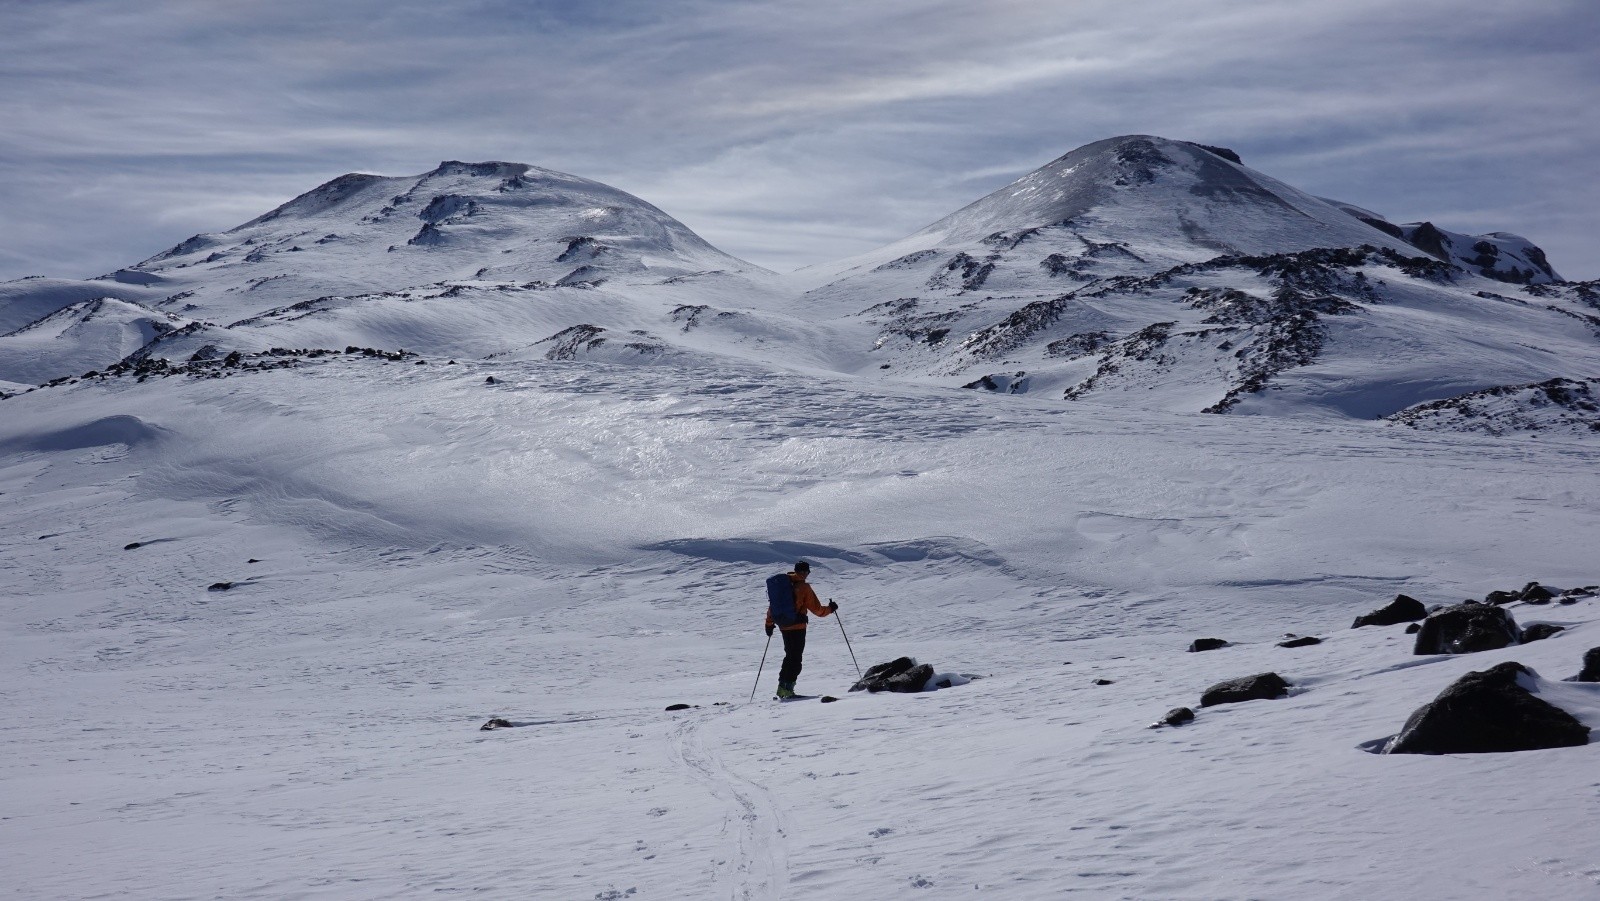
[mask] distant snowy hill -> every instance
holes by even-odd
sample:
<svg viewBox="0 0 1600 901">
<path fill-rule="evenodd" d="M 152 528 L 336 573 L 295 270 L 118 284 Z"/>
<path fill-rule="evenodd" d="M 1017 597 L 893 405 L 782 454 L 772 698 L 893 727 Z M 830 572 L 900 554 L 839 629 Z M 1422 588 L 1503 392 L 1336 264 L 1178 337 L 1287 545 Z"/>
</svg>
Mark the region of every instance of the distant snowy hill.
<svg viewBox="0 0 1600 901">
<path fill-rule="evenodd" d="M 841 374 L 871 383 L 910 382 L 1177 411 L 1378 419 L 1410 407 L 1489 389 L 1600 374 L 1600 304 L 1592 287 L 1563 283 L 1538 248 L 1514 234 L 1463 235 L 1422 223 L 1396 226 L 1378 213 L 1311 195 L 1248 168 L 1227 148 L 1130 135 L 1085 145 L 910 236 L 866 255 L 780 277 L 723 253 L 652 205 L 606 185 L 522 164 L 447 162 L 417 177 L 346 174 L 228 232 L 196 236 L 135 266 L 87 283 L 37 279 L 0 285 L 0 389 L 9 392 L 128 360 L 183 362 L 286 349 L 373 347 L 455 359 L 545 359 L 688 367 L 724 364 Z M 61 327 L 61 311 L 109 299 L 137 306 L 113 340 L 103 312 L 94 327 Z M 1412 423 L 1446 428 L 1448 420 L 1430 416 Z"/>
</svg>

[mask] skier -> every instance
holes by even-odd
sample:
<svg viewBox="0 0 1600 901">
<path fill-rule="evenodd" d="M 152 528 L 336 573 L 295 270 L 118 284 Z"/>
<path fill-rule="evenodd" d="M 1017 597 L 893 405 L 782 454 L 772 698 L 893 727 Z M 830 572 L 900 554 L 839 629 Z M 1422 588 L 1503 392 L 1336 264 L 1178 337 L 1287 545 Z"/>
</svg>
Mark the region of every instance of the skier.
<svg viewBox="0 0 1600 901">
<path fill-rule="evenodd" d="M 778 699 L 796 698 L 794 687 L 801 670 L 806 637 L 807 612 L 824 618 L 839 608 L 832 600 L 824 607 L 807 581 L 811 564 L 801 559 L 787 575 L 793 586 L 795 610 L 794 622 L 781 627 L 785 654 L 779 673 Z M 769 639 L 776 626 L 770 608 L 765 618 L 765 631 Z"/>
</svg>

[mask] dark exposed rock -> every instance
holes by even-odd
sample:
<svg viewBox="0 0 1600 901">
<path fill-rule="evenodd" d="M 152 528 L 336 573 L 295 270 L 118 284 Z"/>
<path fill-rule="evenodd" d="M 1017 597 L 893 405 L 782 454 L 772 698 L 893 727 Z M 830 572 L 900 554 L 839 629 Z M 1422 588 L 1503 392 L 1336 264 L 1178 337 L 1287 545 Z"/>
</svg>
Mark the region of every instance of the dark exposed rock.
<svg viewBox="0 0 1600 901">
<path fill-rule="evenodd" d="M 226 591 L 230 590 L 235 584 L 230 581 L 219 581 L 208 586 L 207 590 L 215 592 Z"/>
<path fill-rule="evenodd" d="M 1585 654 L 1583 660 L 1583 667 L 1573 681 L 1584 682 L 1600 682 L 1600 647 L 1589 649 Z"/>
<path fill-rule="evenodd" d="M 1485 600 L 1485 602 L 1496 605 L 1505 605 L 1520 600 L 1520 596 L 1518 592 L 1506 591 L 1497 591 L 1490 591 Z"/>
<path fill-rule="evenodd" d="M 869 667 L 857 683 L 852 686 L 850 691 L 871 690 L 882 690 L 887 680 L 916 666 L 916 659 L 909 657 L 902 657 L 894 660 Z M 876 684 L 878 688 L 868 688 Z"/>
<path fill-rule="evenodd" d="M 1535 623 L 1523 629 L 1520 638 L 1524 644 L 1545 639 L 1564 631 L 1566 627 L 1547 623 Z"/>
<path fill-rule="evenodd" d="M 1115 684 L 1113 680 L 1098 678 L 1092 681 L 1095 686 L 1102 686 Z"/>
<path fill-rule="evenodd" d="M 1390 604 L 1355 619 L 1352 629 L 1372 625 L 1385 626 L 1420 620 L 1429 614 L 1422 602 L 1401 593 Z"/>
<path fill-rule="evenodd" d="M 1046 347 L 1046 355 L 1052 358 L 1073 358 L 1089 354 L 1103 347 L 1112 340 L 1106 331 L 1078 333 L 1049 343 Z"/>
<path fill-rule="evenodd" d="M 1217 683 L 1208 688 L 1202 695 L 1201 706 L 1205 707 L 1261 699 L 1273 699 L 1282 697 L 1288 693 L 1289 684 L 1276 673 L 1268 672 Z"/>
<path fill-rule="evenodd" d="M 1228 647 L 1230 643 L 1225 640 L 1217 638 L 1200 638 L 1194 640 L 1188 648 L 1188 652 L 1201 652 Z"/>
<path fill-rule="evenodd" d="M 830 703 L 835 702 L 839 700 L 837 697 L 829 695 L 825 695 L 820 698 L 820 703 Z"/>
<path fill-rule="evenodd" d="M 889 678 L 886 684 L 886 689 L 892 692 L 905 693 L 914 693 L 922 691 L 934 674 L 934 668 L 929 664 L 918 664 L 917 666 Z"/>
<path fill-rule="evenodd" d="M 1162 726 L 1178 726 L 1191 722 L 1196 718 L 1193 710 L 1187 707 L 1178 707 L 1167 712 L 1162 718 L 1152 725 L 1152 728 L 1158 728 Z"/>
<path fill-rule="evenodd" d="M 964 252 L 958 252 L 949 260 L 947 264 L 928 281 L 928 288 L 940 288 L 949 287 L 952 280 L 959 281 L 959 292 L 971 291 L 981 287 L 995 268 L 993 262 L 977 260 Z"/>
<path fill-rule="evenodd" d="M 851 687 L 850 691 L 865 690 L 871 692 L 885 691 L 909 693 L 921 692 L 935 672 L 931 664 L 918 664 L 914 658 L 902 657 L 869 668 L 859 681 Z"/>
<path fill-rule="evenodd" d="M 1471 601 L 1445 608 L 1429 615 L 1417 635 L 1414 651 L 1416 655 L 1469 653 L 1506 647 L 1519 643 L 1520 632 L 1512 616 L 1503 608 Z"/>
<path fill-rule="evenodd" d="M 1516 662 L 1504 662 L 1485 671 L 1468 673 L 1410 716 L 1399 734 L 1390 741 L 1384 753 L 1436 754 L 1505 752 L 1586 745 L 1590 730 L 1569 713 L 1534 696 L 1517 682 L 1519 676 L 1535 676 L 1531 670 Z"/>
<path fill-rule="evenodd" d="M 1415 228 L 1410 239 L 1410 243 L 1432 256 L 1446 262 L 1450 261 L 1450 255 L 1447 248 L 1448 238 L 1430 222 L 1424 222 Z"/>
<path fill-rule="evenodd" d="M 1277 644 L 1279 648 L 1296 648 L 1320 644 L 1322 639 L 1312 636 L 1299 636 L 1290 638 Z"/>
<path fill-rule="evenodd" d="M 1228 148 L 1217 146 L 1198 144 L 1194 145 L 1232 162 L 1238 164 L 1242 164 L 1242 160 L 1238 153 Z"/>
<path fill-rule="evenodd" d="M 691 709 L 691 705 L 684 703 L 676 703 L 666 707 L 665 711 L 670 712 Z"/>
<path fill-rule="evenodd" d="M 1535 604 L 1546 604 L 1555 597 L 1555 593 L 1536 582 L 1529 582 L 1518 595 L 1524 603 Z"/>
<path fill-rule="evenodd" d="M 142 542 L 135 541 L 125 545 L 123 549 L 126 550 L 134 550 L 143 546 Z"/>
<path fill-rule="evenodd" d="M 1421 631 L 1421 623 L 1414 622 L 1409 624 L 1405 630 L 1405 634 L 1415 634 Z"/>
<path fill-rule="evenodd" d="M 513 727 L 513 723 L 503 718 L 495 717 L 490 719 L 480 727 L 480 731 L 490 731 L 502 728 L 509 728 Z"/>
<path fill-rule="evenodd" d="M 491 375 L 485 378 L 485 384 L 497 384 L 497 379 Z"/>
</svg>

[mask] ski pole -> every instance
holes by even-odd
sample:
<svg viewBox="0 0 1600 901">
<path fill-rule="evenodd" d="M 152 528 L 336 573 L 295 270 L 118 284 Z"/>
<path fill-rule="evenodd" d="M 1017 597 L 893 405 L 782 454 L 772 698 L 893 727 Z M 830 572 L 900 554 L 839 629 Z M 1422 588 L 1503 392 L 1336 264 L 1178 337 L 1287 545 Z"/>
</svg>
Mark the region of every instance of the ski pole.
<svg viewBox="0 0 1600 901">
<path fill-rule="evenodd" d="M 751 692 L 750 701 L 753 702 L 759 683 L 761 673 L 764 668 L 764 661 L 770 648 L 771 638 L 771 633 L 767 633 L 768 640 L 764 649 L 756 680 Z"/>
<path fill-rule="evenodd" d="M 839 612 L 836 608 L 833 613 L 841 629 L 841 633 L 845 640 L 854 664 L 858 672 L 858 678 L 862 678 L 862 672 L 854 654 L 847 634 L 844 629 Z"/>
</svg>

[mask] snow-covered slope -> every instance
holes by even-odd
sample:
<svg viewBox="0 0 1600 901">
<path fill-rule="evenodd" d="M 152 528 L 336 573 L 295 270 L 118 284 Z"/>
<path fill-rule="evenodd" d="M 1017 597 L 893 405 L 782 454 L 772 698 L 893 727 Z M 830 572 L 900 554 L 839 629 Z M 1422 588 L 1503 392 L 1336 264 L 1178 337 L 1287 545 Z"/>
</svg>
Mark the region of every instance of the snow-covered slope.
<svg viewBox="0 0 1600 901">
<path fill-rule="evenodd" d="M 85 371 L 100 369 L 120 361 L 161 336 L 169 334 L 187 324 L 186 320 L 171 313 L 154 310 L 131 301 L 103 297 L 71 304 L 17 330 L 0 336 L 0 380 L 29 384 L 47 381 L 66 373 L 80 374 Z"/>
<path fill-rule="evenodd" d="M 803 269 L 790 277 L 802 286 L 830 285 L 807 296 L 811 303 L 849 302 L 840 297 L 876 287 L 880 294 L 925 281 L 919 288 L 966 294 L 994 294 L 1030 290 L 1055 291 L 1103 277 L 1158 271 L 1181 263 L 1197 263 L 1223 254 L 1260 255 L 1364 244 L 1410 250 L 1404 241 L 1359 220 L 1330 203 L 1243 166 L 1231 151 L 1149 136 L 1123 136 L 1085 145 L 904 239 L 850 260 Z"/>
<path fill-rule="evenodd" d="M 1468 393 L 1460 396 L 1413 406 L 1387 417 L 1391 421 L 1414 428 L 1484 433 L 1492 435 L 1518 434 L 1595 436 L 1600 430 L 1600 378 L 1581 380 L 1558 378 L 1535 384 L 1505 386 Z"/>
<path fill-rule="evenodd" d="M 1600 348 L 1588 299 L 1548 285 L 1556 277 L 1536 247 L 1515 236 L 1487 236 L 1499 250 L 1470 258 L 1419 241 L 1433 233 L 1392 225 L 1376 213 L 1311 196 L 1242 165 L 1231 151 L 1144 135 L 1088 144 L 899 242 L 850 261 L 794 273 L 790 283 L 809 288 L 800 307 L 856 326 L 875 349 L 861 374 L 881 378 L 917 378 L 1008 393 L 1029 392 L 1172 410 L 1373 418 L 1422 402 L 1503 384 L 1600 373 Z"/>
<path fill-rule="evenodd" d="M 1439 604 L 1538 579 L 1561 588 L 1599 583 L 1600 449 L 1591 444 L 1426 434 L 1361 424 L 1182 414 L 775 373 L 558 361 L 431 363 L 341 353 L 268 369 L 199 365 L 186 374 L 82 381 L 0 401 L 0 819 L 6 885 L 24 897 L 402 897 L 459 892 L 494 898 L 1275 898 L 1594 897 L 1592 777 L 1600 744 L 1510 755 L 1385 758 L 1365 752 L 1461 674 L 1512 659 L 1537 669 L 1548 697 L 1600 727 L 1596 686 L 1558 684 L 1600 640 L 1600 600 L 1509 608 L 1519 623 L 1554 622 L 1568 631 L 1538 643 L 1459 657 L 1415 657 L 1402 626 L 1349 629 L 1352 619 L 1402 592 Z M 763 577 L 804 554 L 864 666 L 904 654 L 984 679 L 927 695 L 846 694 L 856 673 L 835 620 L 814 623 L 800 687 L 844 698 L 839 704 L 770 704 L 776 652 L 748 704 L 762 650 Z M 1290 697 L 1203 709 L 1191 726 L 1146 728 L 1217 681 L 1267 670 L 1293 683 Z M 1279 648 L 1286 631 L 1324 638 L 1314 647 Z M 1234 643 L 1218 652 L 1184 653 L 1203 635 Z M 492 715 L 518 727 L 478 732 Z"/>
</svg>

